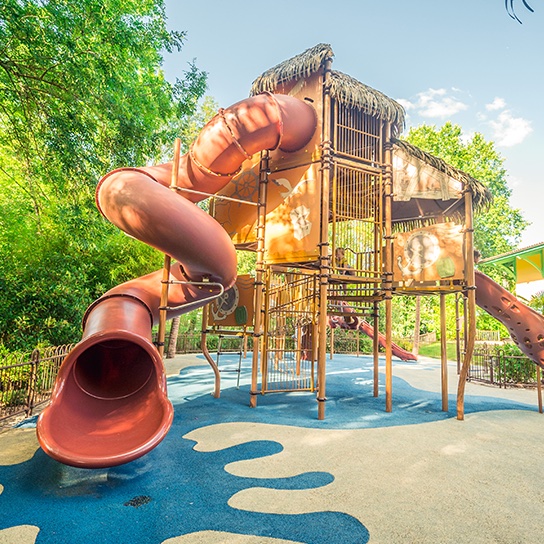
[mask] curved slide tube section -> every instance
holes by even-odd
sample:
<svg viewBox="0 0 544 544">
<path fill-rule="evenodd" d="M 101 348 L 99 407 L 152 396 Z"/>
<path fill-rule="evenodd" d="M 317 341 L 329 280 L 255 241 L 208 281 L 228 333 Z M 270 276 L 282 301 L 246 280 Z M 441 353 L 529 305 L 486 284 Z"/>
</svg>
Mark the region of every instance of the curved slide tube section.
<svg viewBox="0 0 544 544">
<path fill-rule="evenodd" d="M 136 459 L 152 449 L 164 438 L 172 423 L 173 409 L 167 397 L 163 362 L 151 339 L 151 326 L 158 322 L 163 269 L 113 288 L 90 306 L 84 316 L 82 340 L 69 354 L 62 365 L 53 392 L 50 406 L 41 414 L 37 426 L 38 441 L 46 453 L 62 463 L 79 467 L 96 468 L 114 466 Z M 214 219 L 194 204 L 204 196 L 180 191 L 177 195 L 170 188 L 173 162 L 151 167 L 118 169 L 108 174 L 98 183 L 96 198 L 98 208 L 105 217 L 129 235 L 169 255 L 178 261 L 171 268 L 171 278 L 185 283 L 170 285 L 168 304 L 170 318 L 206 304 L 211 296 L 220 294 L 220 283 L 226 290 L 234 284 L 236 277 L 236 253 L 229 236 Z M 315 110 L 308 104 L 290 96 L 265 93 L 237 103 L 217 115 L 205 126 L 189 152 L 181 157 L 177 187 L 214 194 L 227 184 L 238 171 L 245 159 L 262 150 L 280 148 L 285 151 L 297 151 L 309 142 L 317 126 Z"/>
<path fill-rule="evenodd" d="M 475 274 L 476 294 L 476 304 L 507 327 L 512 338 L 522 352 L 544 370 L 544 316 L 534 310 L 523 303 L 508 291 L 486 275 L 476 270 Z"/>
</svg>

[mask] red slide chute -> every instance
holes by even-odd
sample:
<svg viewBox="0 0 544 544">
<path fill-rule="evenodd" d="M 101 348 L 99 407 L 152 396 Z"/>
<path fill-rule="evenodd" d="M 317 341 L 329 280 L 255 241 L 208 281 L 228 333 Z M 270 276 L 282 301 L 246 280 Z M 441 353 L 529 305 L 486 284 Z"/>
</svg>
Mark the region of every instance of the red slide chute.
<svg viewBox="0 0 544 544">
<path fill-rule="evenodd" d="M 140 457 L 156 446 L 168 432 L 173 418 L 173 409 L 167 397 L 163 362 L 151 339 L 151 328 L 159 319 L 162 269 L 143 277 L 127 282 L 109 291 L 88 308 L 83 321 L 83 338 L 64 361 L 55 385 L 50 406 L 38 417 L 37 432 L 40 445 L 48 455 L 68 465 L 93 468 L 115 466 Z M 236 278 L 236 254 L 230 238 L 219 224 L 195 204 L 203 196 L 169 190 L 173 163 L 150 167 L 118 169 L 108 174 L 98 183 L 96 200 L 101 213 L 121 230 L 177 260 L 171 269 L 171 278 L 186 283 L 174 284 L 169 291 L 168 306 L 181 309 L 169 312 L 168 318 L 203 305 L 212 297 L 233 285 Z M 212 194 L 225 186 L 237 172 L 245 159 L 262 150 L 279 148 L 289 152 L 299 150 L 309 142 L 316 128 L 316 112 L 310 104 L 289 96 L 264 93 L 237 103 L 215 116 L 204 128 L 188 153 L 181 157 L 177 186 Z"/>
</svg>

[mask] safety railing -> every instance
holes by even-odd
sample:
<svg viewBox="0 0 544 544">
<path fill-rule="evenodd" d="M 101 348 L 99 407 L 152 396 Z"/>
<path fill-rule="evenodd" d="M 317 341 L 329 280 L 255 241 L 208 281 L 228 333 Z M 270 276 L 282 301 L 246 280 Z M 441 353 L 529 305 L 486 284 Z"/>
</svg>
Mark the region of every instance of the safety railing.
<svg viewBox="0 0 544 544">
<path fill-rule="evenodd" d="M 483 344 L 474 351 L 468 377 L 469 380 L 482 382 L 500 386 L 501 387 L 514 386 L 536 386 L 538 383 L 538 370 L 535 364 L 529 358 L 519 355 L 511 355 L 500 349 L 494 349 L 490 346 Z"/>
<path fill-rule="evenodd" d="M 61 364 L 73 346 L 68 345 L 36 349 L 29 355 L 14 355 L 6 357 L 0 367 L 0 426 L 18 416 L 31 416 L 36 409 L 46 403 L 49 399 Z"/>
</svg>

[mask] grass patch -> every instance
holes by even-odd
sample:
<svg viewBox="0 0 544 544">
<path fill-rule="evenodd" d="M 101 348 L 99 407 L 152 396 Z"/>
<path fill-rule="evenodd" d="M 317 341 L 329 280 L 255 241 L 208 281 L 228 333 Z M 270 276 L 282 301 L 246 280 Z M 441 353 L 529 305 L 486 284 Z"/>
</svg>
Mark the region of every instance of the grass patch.
<svg viewBox="0 0 544 544">
<path fill-rule="evenodd" d="M 442 358 L 441 357 L 441 342 L 437 342 L 433 343 L 420 345 L 419 350 L 419 354 L 422 356 L 438 359 Z M 452 361 L 456 361 L 457 359 L 456 343 L 453 341 L 446 343 L 446 348 L 447 356 L 448 360 Z"/>
</svg>

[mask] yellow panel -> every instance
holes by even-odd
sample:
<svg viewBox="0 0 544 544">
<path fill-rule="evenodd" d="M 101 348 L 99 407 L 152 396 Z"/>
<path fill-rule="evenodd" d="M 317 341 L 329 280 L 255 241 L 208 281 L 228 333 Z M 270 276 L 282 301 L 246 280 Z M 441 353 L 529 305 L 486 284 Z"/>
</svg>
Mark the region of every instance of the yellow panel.
<svg viewBox="0 0 544 544">
<path fill-rule="evenodd" d="M 283 198 L 282 203 L 267 214 L 265 252 L 265 260 L 267 264 L 275 264 L 316 260 L 319 254 L 321 192 L 318 180 L 318 169 L 315 164 L 308 167 L 303 167 L 270 175 L 269 192 L 275 192 L 280 191 Z"/>
<path fill-rule="evenodd" d="M 516 259 L 516 283 L 523 283 L 541 280 L 543 279 L 542 268 L 542 263 L 541 254 L 528 256 L 522 259 Z"/>
</svg>

